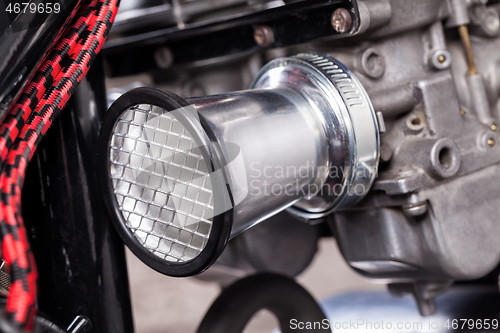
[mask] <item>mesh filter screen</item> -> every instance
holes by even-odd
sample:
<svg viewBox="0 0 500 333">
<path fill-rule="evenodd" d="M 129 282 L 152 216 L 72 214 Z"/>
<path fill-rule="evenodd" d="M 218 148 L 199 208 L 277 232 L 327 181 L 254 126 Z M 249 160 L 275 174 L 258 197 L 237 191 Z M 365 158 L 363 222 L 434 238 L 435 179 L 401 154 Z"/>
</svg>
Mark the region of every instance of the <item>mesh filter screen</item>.
<svg viewBox="0 0 500 333">
<path fill-rule="evenodd" d="M 168 112 L 156 106 L 140 104 L 126 110 L 116 122 L 111 141 L 109 154 L 110 158 L 110 170 L 113 188 L 119 208 L 122 213 L 127 226 L 141 245 L 145 247 L 155 255 L 170 262 L 186 262 L 198 256 L 205 247 L 211 231 L 214 212 L 212 185 L 208 169 L 200 149 L 190 133 L 175 116 L 176 111 Z"/>
</svg>

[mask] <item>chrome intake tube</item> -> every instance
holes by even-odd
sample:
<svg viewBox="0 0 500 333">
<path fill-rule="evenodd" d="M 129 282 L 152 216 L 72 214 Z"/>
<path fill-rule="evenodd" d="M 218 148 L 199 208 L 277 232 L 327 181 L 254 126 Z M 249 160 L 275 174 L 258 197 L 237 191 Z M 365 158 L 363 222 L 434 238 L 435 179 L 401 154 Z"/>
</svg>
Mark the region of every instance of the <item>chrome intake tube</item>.
<svg viewBox="0 0 500 333">
<path fill-rule="evenodd" d="M 376 176 L 379 156 L 379 136 L 376 116 L 368 96 L 359 82 L 348 69 L 333 58 L 317 54 L 302 54 L 294 57 L 277 59 L 267 64 L 255 79 L 250 90 L 211 96 L 183 99 L 170 93 L 148 88 L 135 89 L 123 95 L 111 107 L 101 133 L 103 158 L 107 160 L 103 167 L 109 206 L 116 216 L 115 220 L 121 235 L 136 254 L 153 268 L 170 275 L 191 275 L 206 269 L 220 254 L 228 240 L 252 226 L 285 209 L 304 218 L 316 218 L 355 204 L 368 192 Z"/>
<path fill-rule="evenodd" d="M 270 90 L 258 89 L 233 93 L 226 95 L 212 96 L 187 100 L 197 110 L 201 120 L 211 139 L 218 143 L 227 162 L 225 168 L 234 202 L 233 226 L 231 232 L 231 238 L 249 227 L 286 208 L 308 195 L 308 189 L 314 187 L 319 190 L 326 180 L 329 155 L 325 148 L 328 144 L 326 134 L 320 127 L 311 103 L 299 92 L 286 86 Z"/>
<path fill-rule="evenodd" d="M 250 90 L 220 95 L 187 99 L 188 103 L 194 106 L 212 141 L 217 142 L 228 162 L 226 170 L 234 199 L 234 213 L 231 237 L 274 214 L 291 206 L 290 211 L 305 218 L 316 218 L 355 204 L 367 193 L 376 175 L 379 150 L 379 141 L 376 117 L 368 96 L 359 82 L 347 68 L 330 57 L 314 54 L 304 54 L 291 58 L 277 59 L 266 65 L 254 81 Z M 234 147 L 238 147 L 238 157 L 232 155 Z"/>
</svg>

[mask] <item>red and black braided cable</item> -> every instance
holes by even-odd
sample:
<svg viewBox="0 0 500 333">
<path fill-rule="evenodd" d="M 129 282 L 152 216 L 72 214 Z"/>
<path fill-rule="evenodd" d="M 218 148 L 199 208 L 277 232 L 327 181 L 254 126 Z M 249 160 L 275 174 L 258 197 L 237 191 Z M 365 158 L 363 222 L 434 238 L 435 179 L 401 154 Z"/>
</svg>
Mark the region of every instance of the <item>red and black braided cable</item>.
<svg viewBox="0 0 500 333">
<path fill-rule="evenodd" d="M 0 179 L 0 230 L 2 238 L 2 255 L 11 268 L 12 282 L 6 309 L 6 316 L 23 329 L 28 331 L 32 329 L 37 309 L 36 300 L 36 285 L 37 277 L 35 261 L 29 245 L 21 214 L 21 191 L 27 166 L 39 142 L 54 120 L 64 107 L 73 92 L 86 74 L 91 64 L 101 49 L 116 14 L 119 0 L 91 0 L 88 4 L 84 4 L 74 21 L 61 38 L 54 49 L 50 52 L 29 83 L 15 106 L 11 110 L 0 130 L 0 160 L 3 164 Z"/>
<path fill-rule="evenodd" d="M 75 26 L 79 26 L 79 22 L 71 24 L 76 15 L 78 21 L 82 17 L 75 14 L 79 14 L 81 6 L 84 0 L 78 0 L 72 9 L 62 29 L 48 49 L 47 53 L 43 57 L 37 69 L 25 86 L 21 94 L 5 117 L 0 125 L 0 163 L 2 166 L 6 159 L 9 150 L 25 123 L 30 113 L 35 109 L 39 99 L 42 97 L 50 83 L 52 69 L 57 68 L 59 62 L 69 51 L 72 40 L 68 40 L 68 29 L 64 29 L 70 24 L 70 31 L 74 30 Z M 73 38 L 79 36 L 73 34 Z M 51 58 L 51 62 L 46 60 Z"/>
</svg>

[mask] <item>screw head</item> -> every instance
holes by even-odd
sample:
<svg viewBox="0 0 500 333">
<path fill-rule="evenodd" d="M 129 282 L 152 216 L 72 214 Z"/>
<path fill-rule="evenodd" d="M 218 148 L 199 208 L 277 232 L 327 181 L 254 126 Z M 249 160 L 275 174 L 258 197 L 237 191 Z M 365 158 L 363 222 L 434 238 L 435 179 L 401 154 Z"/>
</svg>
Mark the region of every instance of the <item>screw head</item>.
<svg viewBox="0 0 500 333">
<path fill-rule="evenodd" d="M 497 131 L 497 125 L 496 124 L 492 124 L 490 128 L 491 128 L 492 131 Z"/>
<path fill-rule="evenodd" d="M 442 70 L 449 68 L 451 64 L 452 60 L 451 55 L 448 51 L 444 49 L 440 49 L 432 53 L 430 60 L 430 65 L 434 67 L 435 69 Z"/>
<path fill-rule="evenodd" d="M 495 144 L 495 140 L 490 138 L 490 139 L 487 140 L 488 145 L 491 147 L 493 147 Z"/>
<path fill-rule="evenodd" d="M 271 45 L 274 41 L 274 33 L 271 27 L 270 27 L 266 25 L 260 25 L 262 26 L 257 26 L 254 31 L 254 39 L 257 45 L 263 47 L 267 47 Z"/>
<path fill-rule="evenodd" d="M 348 10 L 344 8 L 337 8 L 333 13 L 331 17 L 331 24 L 335 31 L 339 33 L 345 33 L 351 30 L 352 26 L 352 18 Z"/>
</svg>

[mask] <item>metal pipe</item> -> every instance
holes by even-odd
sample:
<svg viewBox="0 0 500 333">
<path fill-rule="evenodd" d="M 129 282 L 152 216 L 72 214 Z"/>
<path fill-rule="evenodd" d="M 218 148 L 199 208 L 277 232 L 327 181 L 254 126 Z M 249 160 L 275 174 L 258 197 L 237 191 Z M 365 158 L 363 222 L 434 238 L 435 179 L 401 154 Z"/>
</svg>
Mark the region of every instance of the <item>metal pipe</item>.
<svg viewBox="0 0 500 333">
<path fill-rule="evenodd" d="M 282 87 L 277 89 L 243 91 L 229 94 L 190 99 L 186 100 L 195 107 L 202 121 L 211 131 L 229 162 L 226 167 L 235 207 L 231 236 L 233 237 L 252 225 L 288 207 L 309 194 L 308 188 L 320 189 L 327 177 L 329 160 L 327 135 L 316 118 L 314 107 L 305 96 L 291 88 Z"/>
<path fill-rule="evenodd" d="M 468 29 L 466 25 L 461 25 L 459 28 L 459 32 L 463 47 L 464 47 L 468 69 L 467 82 L 471 99 L 471 105 L 473 110 L 481 122 L 488 126 L 492 125 L 494 121 L 492 117 L 488 99 L 486 91 L 482 77 L 478 73 L 470 40 Z"/>
<path fill-rule="evenodd" d="M 464 48 L 467 61 L 468 69 L 468 74 L 472 76 L 478 74 L 478 72 L 476 66 L 469 35 L 468 28 L 466 25 L 461 25 L 458 29 L 462 44 Z"/>
</svg>

